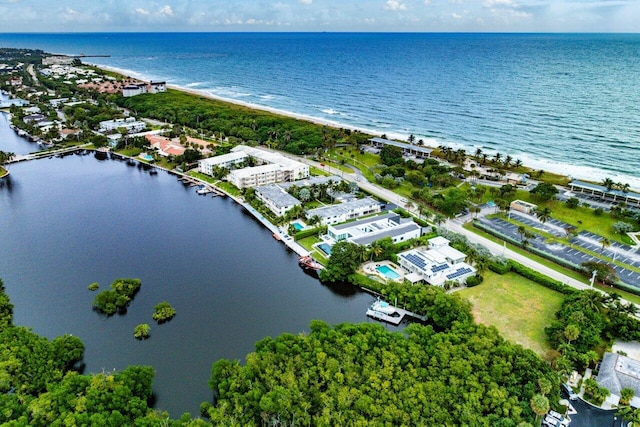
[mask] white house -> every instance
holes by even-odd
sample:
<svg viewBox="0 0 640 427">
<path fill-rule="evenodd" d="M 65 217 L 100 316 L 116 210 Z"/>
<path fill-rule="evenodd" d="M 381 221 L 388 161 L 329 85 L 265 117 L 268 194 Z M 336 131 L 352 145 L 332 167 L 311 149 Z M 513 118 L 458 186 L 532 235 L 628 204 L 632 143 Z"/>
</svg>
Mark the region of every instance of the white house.
<svg viewBox="0 0 640 427">
<path fill-rule="evenodd" d="M 226 154 L 199 160 L 198 165 L 199 171 L 204 174 L 213 175 L 213 171 L 214 167 L 220 167 L 229 169 L 231 166 L 242 163 L 248 156 L 246 153 L 238 151 L 240 152 L 233 152 Z"/>
<path fill-rule="evenodd" d="M 447 281 L 463 282 L 469 277 L 475 274 L 475 269 L 465 262 L 466 258 L 465 254 L 449 246 L 449 241 L 442 237 L 438 237 L 430 239 L 428 248 L 422 247 L 409 250 L 398 254 L 398 263 L 404 268 L 413 274 L 407 275 L 407 279 L 413 282 L 424 281 L 432 285 L 441 286 Z"/>
<path fill-rule="evenodd" d="M 267 165 L 232 170 L 227 177 L 228 181 L 238 188 L 243 188 L 261 186 L 276 183 L 282 181 L 284 178 L 284 173 L 280 165 L 274 164 L 265 164 Z"/>
<path fill-rule="evenodd" d="M 255 192 L 256 197 L 260 200 L 277 216 L 281 216 L 294 207 L 301 204 L 299 200 L 289 194 L 279 186 L 271 184 L 271 185 L 256 187 Z"/>
<path fill-rule="evenodd" d="M 422 228 L 410 218 L 402 218 L 400 215 L 390 212 L 383 215 L 371 217 L 338 225 L 328 225 L 327 230 L 327 235 L 332 239 L 336 241 L 346 240 L 350 242 L 365 246 L 386 237 L 390 237 L 394 243 L 420 237 Z"/>
<path fill-rule="evenodd" d="M 378 213 L 381 211 L 381 204 L 370 197 L 358 199 L 336 205 L 331 205 L 313 209 L 307 211 L 307 217 L 310 218 L 314 216 L 318 216 L 322 225 L 336 224 L 367 215 Z"/>
</svg>

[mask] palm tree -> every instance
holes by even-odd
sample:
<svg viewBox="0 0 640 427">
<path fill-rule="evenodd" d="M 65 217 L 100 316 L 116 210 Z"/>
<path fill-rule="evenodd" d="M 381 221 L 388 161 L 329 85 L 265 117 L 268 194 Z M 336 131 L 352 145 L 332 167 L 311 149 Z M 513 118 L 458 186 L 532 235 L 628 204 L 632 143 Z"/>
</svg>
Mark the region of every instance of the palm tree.
<svg viewBox="0 0 640 427">
<path fill-rule="evenodd" d="M 505 168 L 509 168 L 510 165 L 512 161 L 512 157 L 509 155 L 507 155 L 504 160 L 503 163 L 503 164 Z"/>
<path fill-rule="evenodd" d="M 477 148 L 474 155 L 477 161 L 479 161 L 480 158 L 483 153 L 482 149 L 481 148 Z"/>
<path fill-rule="evenodd" d="M 370 259 L 371 261 L 375 258 L 379 257 L 383 252 L 383 249 L 379 246 L 374 244 L 370 249 L 371 258 Z"/>
<path fill-rule="evenodd" d="M 517 168 L 521 167 L 523 163 L 522 162 L 520 159 L 516 159 L 514 164 L 515 168 Z"/>
<path fill-rule="evenodd" d="M 602 181 L 602 185 L 605 186 L 608 191 L 611 191 L 614 186 L 615 186 L 615 182 L 611 179 L 610 178 L 606 178 Z"/>
<path fill-rule="evenodd" d="M 627 183 L 621 183 L 620 187 L 619 185 L 620 190 L 624 193 L 628 193 L 630 189 L 630 185 Z"/>
<path fill-rule="evenodd" d="M 445 222 L 445 216 L 439 213 L 436 213 L 433 218 L 433 222 L 437 225 L 439 225 Z"/>
<path fill-rule="evenodd" d="M 540 222 L 544 224 L 547 220 L 551 219 L 551 213 L 552 213 L 550 209 L 546 207 L 539 209 L 536 210 L 536 212 L 537 216 Z"/>
<path fill-rule="evenodd" d="M 419 139 L 417 143 L 418 146 L 423 146 L 424 144 L 424 143 L 423 139 Z"/>
<path fill-rule="evenodd" d="M 607 249 L 611 244 L 610 240 L 608 238 L 604 237 L 600 240 L 600 242 L 602 247 L 601 252 L 602 253 L 606 247 Z"/>
<path fill-rule="evenodd" d="M 488 157 L 488 154 L 484 153 L 482 153 L 481 156 L 481 161 L 482 165 L 485 165 L 487 161 Z"/>
<path fill-rule="evenodd" d="M 530 404 L 531 408 L 536 415 L 536 421 L 538 421 L 538 417 L 542 416 L 548 412 L 550 407 L 548 398 L 541 394 L 535 394 L 531 399 Z"/>
<path fill-rule="evenodd" d="M 408 142 L 411 144 L 413 144 L 414 143 L 416 138 L 415 137 L 412 133 L 408 138 Z"/>
<path fill-rule="evenodd" d="M 526 230 L 524 226 L 525 225 L 520 225 L 519 227 L 518 225 L 517 231 L 520 236 L 522 242 L 523 238 L 524 234 L 525 234 Z"/>
<path fill-rule="evenodd" d="M 495 163 L 499 163 L 502 156 L 498 151 L 494 156 L 492 162 Z"/>
</svg>

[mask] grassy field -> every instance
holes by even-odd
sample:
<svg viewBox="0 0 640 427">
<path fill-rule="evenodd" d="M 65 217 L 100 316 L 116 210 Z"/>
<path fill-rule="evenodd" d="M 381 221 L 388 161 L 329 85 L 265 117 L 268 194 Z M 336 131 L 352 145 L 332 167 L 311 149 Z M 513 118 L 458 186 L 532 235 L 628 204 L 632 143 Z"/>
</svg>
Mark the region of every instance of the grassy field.
<svg viewBox="0 0 640 427">
<path fill-rule="evenodd" d="M 491 272 L 487 272 L 483 283 L 478 286 L 461 290 L 459 294 L 470 301 L 473 305 L 473 314 L 476 322 L 489 326 L 495 326 L 505 338 L 532 350 L 541 355 L 551 348 L 547 343 L 544 328 L 550 324 L 563 299 L 563 295 L 559 293 L 541 286 L 514 273 L 501 275 Z"/>
</svg>

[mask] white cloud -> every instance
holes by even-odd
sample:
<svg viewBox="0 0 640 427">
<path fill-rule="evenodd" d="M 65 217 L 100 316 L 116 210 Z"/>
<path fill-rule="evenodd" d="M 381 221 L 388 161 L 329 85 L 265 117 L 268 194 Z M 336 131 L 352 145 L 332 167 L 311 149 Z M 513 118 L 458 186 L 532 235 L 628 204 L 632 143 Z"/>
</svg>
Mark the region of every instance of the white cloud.
<svg viewBox="0 0 640 427">
<path fill-rule="evenodd" d="M 510 0 L 486 0 L 483 4 L 484 7 L 488 8 L 503 7 L 507 7 L 511 8 L 514 7 L 518 7 L 518 6 L 514 1 Z"/>
<path fill-rule="evenodd" d="M 386 5 L 385 3 L 384 9 L 394 11 L 407 10 L 407 8 L 405 4 L 397 0 L 387 0 Z"/>
<path fill-rule="evenodd" d="M 430 5 L 431 4 L 431 0 L 424 0 L 424 4 L 426 5 Z"/>
<path fill-rule="evenodd" d="M 174 14 L 174 13 L 172 9 L 169 5 L 167 5 L 163 7 L 159 12 L 160 15 L 173 16 Z"/>
<path fill-rule="evenodd" d="M 150 15 L 150 12 L 141 8 L 134 9 L 136 14 L 145 16 Z"/>
<path fill-rule="evenodd" d="M 453 18 L 457 20 L 462 19 L 462 15 L 460 15 L 456 13 L 452 13 L 452 15 L 451 15 Z"/>
<path fill-rule="evenodd" d="M 299 2 L 299 3 L 307 5 L 313 4 L 312 3 L 313 0 L 298 0 Z"/>
</svg>

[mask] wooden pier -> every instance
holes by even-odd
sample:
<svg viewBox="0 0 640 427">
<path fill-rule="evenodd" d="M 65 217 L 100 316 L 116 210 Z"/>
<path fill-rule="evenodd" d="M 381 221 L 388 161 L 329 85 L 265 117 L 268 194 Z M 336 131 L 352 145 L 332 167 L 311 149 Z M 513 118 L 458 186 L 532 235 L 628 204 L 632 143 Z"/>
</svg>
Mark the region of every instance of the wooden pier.
<svg viewBox="0 0 640 427">
<path fill-rule="evenodd" d="M 223 197 L 227 195 L 221 191 L 213 185 L 203 182 L 193 177 L 185 175 L 181 175 L 178 179 L 179 181 L 192 187 L 202 187 L 198 192 L 198 194 L 203 195 L 211 194 L 213 198 L 214 197 L 221 196 Z"/>
</svg>

